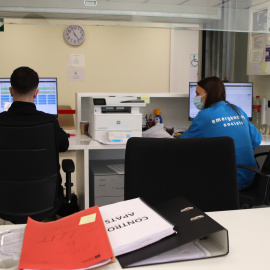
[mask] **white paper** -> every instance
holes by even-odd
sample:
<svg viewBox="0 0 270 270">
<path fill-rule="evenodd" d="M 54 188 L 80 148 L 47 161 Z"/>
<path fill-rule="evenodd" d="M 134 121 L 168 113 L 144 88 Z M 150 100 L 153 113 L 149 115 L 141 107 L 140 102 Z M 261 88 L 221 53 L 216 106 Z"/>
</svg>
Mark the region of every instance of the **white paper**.
<svg viewBox="0 0 270 270">
<path fill-rule="evenodd" d="M 118 174 L 122 174 L 120 175 L 124 174 L 125 170 L 124 172 L 124 164 L 116 164 L 112 165 L 107 165 L 107 167 L 108 167 L 114 171 Z"/>
<path fill-rule="evenodd" d="M 68 57 L 68 67 L 85 67 L 85 55 L 83 54 L 69 54 Z"/>
<path fill-rule="evenodd" d="M 252 72 L 251 70 L 252 73 L 250 74 L 257 75 L 261 74 L 261 66 L 263 66 L 259 63 L 260 64 L 252 64 Z"/>
<path fill-rule="evenodd" d="M 196 241 L 194 242 L 191 242 L 158 255 L 142 261 L 135 263 L 129 265 L 130 267 L 142 265 L 146 265 L 153 264 L 170 262 L 187 260 L 203 258 L 207 256 L 210 253 L 204 249 L 199 248 L 202 246 Z"/>
<path fill-rule="evenodd" d="M 264 49 L 265 47 L 266 38 L 264 37 L 267 35 L 263 34 L 252 34 L 252 48 L 255 49 Z"/>
<path fill-rule="evenodd" d="M 261 63 L 263 58 L 263 49 L 254 49 L 250 51 L 250 63 Z"/>
<path fill-rule="evenodd" d="M 165 237 L 175 233 L 173 229 L 174 226 L 158 214 L 151 208 L 143 202 L 139 197 L 135 199 L 129 200 L 116 203 L 100 207 L 100 211 L 108 234 L 113 251 L 116 256 L 138 249 L 160 240 Z"/>
<path fill-rule="evenodd" d="M 85 79 L 85 70 L 83 69 L 68 69 L 67 72 L 67 80 L 70 81 L 84 81 Z"/>
<path fill-rule="evenodd" d="M 156 125 L 152 127 L 147 130 L 142 132 L 142 137 L 161 138 L 173 138 L 173 136 L 171 136 L 168 132 L 164 130 L 163 125 L 163 124 L 159 125 Z"/>
</svg>

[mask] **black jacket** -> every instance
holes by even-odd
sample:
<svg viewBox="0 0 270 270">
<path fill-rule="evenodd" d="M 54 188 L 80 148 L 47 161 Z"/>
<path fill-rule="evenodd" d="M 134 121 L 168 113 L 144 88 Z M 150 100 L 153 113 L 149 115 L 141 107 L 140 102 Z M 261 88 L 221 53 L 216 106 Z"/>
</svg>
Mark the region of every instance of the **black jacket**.
<svg viewBox="0 0 270 270">
<path fill-rule="evenodd" d="M 21 124 L 25 123 L 30 125 L 33 124 L 40 124 L 49 122 L 53 122 L 55 127 L 55 133 L 58 146 L 58 152 L 64 152 L 68 149 L 69 145 L 68 135 L 60 126 L 58 121 L 56 117 L 50 114 L 42 112 L 37 110 L 34 103 L 26 102 L 16 101 L 12 103 L 12 104 L 8 111 L 0 113 L 0 122 L 3 124 L 7 123 L 12 125 Z M 60 184 L 62 181 L 60 173 L 60 166 L 58 163 L 58 175 Z M 59 157 L 58 158 L 59 161 Z"/>
</svg>

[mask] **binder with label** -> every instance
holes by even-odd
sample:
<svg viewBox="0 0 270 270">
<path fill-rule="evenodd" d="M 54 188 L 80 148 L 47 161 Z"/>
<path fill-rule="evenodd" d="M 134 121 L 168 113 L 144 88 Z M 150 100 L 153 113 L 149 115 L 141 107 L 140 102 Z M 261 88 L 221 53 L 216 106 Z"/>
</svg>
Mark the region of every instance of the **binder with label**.
<svg viewBox="0 0 270 270">
<path fill-rule="evenodd" d="M 117 256 L 134 251 L 161 240 L 172 234 L 177 233 L 174 229 L 175 225 L 171 223 L 165 218 L 155 211 L 154 212 L 153 208 L 140 198 L 136 198 L 134 199 L 128 200 L 100 207 L 100 211 L 107 231 L 114 254 Z"/>
<path fill-rule="evenodd" d="M 222 226 L 194 205 L 182 197 L 178 197 L 154 206 L 153 208 L 159 213 L 176 225 L 177 234 L 174 234 L 165 238 L 160 241 L 130 253 L 124 254 L 116 257 L 123 268 L 145 265 L 164 263 L 179 261 L 198 259 L 215 257 L 227 255 L 229 251 L 228 231 Z"/>
</svg>

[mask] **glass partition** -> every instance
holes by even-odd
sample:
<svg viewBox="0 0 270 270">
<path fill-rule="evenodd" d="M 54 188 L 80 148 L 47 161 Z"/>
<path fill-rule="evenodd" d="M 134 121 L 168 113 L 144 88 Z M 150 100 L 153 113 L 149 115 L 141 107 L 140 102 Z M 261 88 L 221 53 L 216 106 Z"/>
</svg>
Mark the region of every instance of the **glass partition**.
<svg viewBox="0 0 270 270">
<path fill-rule="evenodd" d="M 180 92 L 186 94 L 187 89 L 179 77 L 179 73 L 189 81 L 198 74 L 198 78 L 208 76 L 215 75 L 230 81 L 254 81 L 255 94 L 263 91 L 270 83 L 270 76 L 256 76 L 260 75 L 270 75 L 270 34 L 270 1 L 260 0 L 78 0 L 21 0 L 1 0 L 0 11 L 1 58 L 5 64 L 0 69 L 2 76 L 8 77 L 13 69 L 18 65 L 24 64 L 38 68 L 42 76 L 57 76 L 61 88 L 60 99 L 64 99 L 67 104 L 74 104 L 74 93 L 80 91 L 127 92 L 152 92 L 159 93 Z M 173 37 L 177 30 L 192 30 L 192 37 L 197 33 L 196 40 L 189 43 L 198 45 L 196 50 L 187 45 L 189 52 L 184 54 L 189 58 L 185 62 L 189 63 L 191 55 L 198 58 L 198 68 L 193 70 L 188 66 L 184 68 L 180 60 L 175 61 L 179 52 L 185 51 L 178 45 L 184 43 Z M 87 37 L 81 46 L 71 46 L 65 39 L 63 34 L 68 25 L 82 25 Z M 67 79 L 71 80 L 75 69 L 68 61 L 77 54 L 85 57 L 78 67 L 82 79 L 71 83 Z M 189 73 L 183 75 L 183 69 Z M 66 95 L 64 91 L 68 91 L 70 95 Z"/>
</svg>

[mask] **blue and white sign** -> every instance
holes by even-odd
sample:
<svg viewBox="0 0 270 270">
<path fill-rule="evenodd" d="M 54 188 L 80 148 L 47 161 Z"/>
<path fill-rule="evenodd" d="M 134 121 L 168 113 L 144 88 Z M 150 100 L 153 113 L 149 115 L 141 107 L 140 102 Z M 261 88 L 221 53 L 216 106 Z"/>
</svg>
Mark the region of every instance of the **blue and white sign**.
<svg viewBox="0 0 270 270">
<path fill-rule="evenodd" d="M 198 54 L 191 54 L 190 57 L 190 67 L 193 68 L 197 68 L 198 66 Z"/>
</svg>

